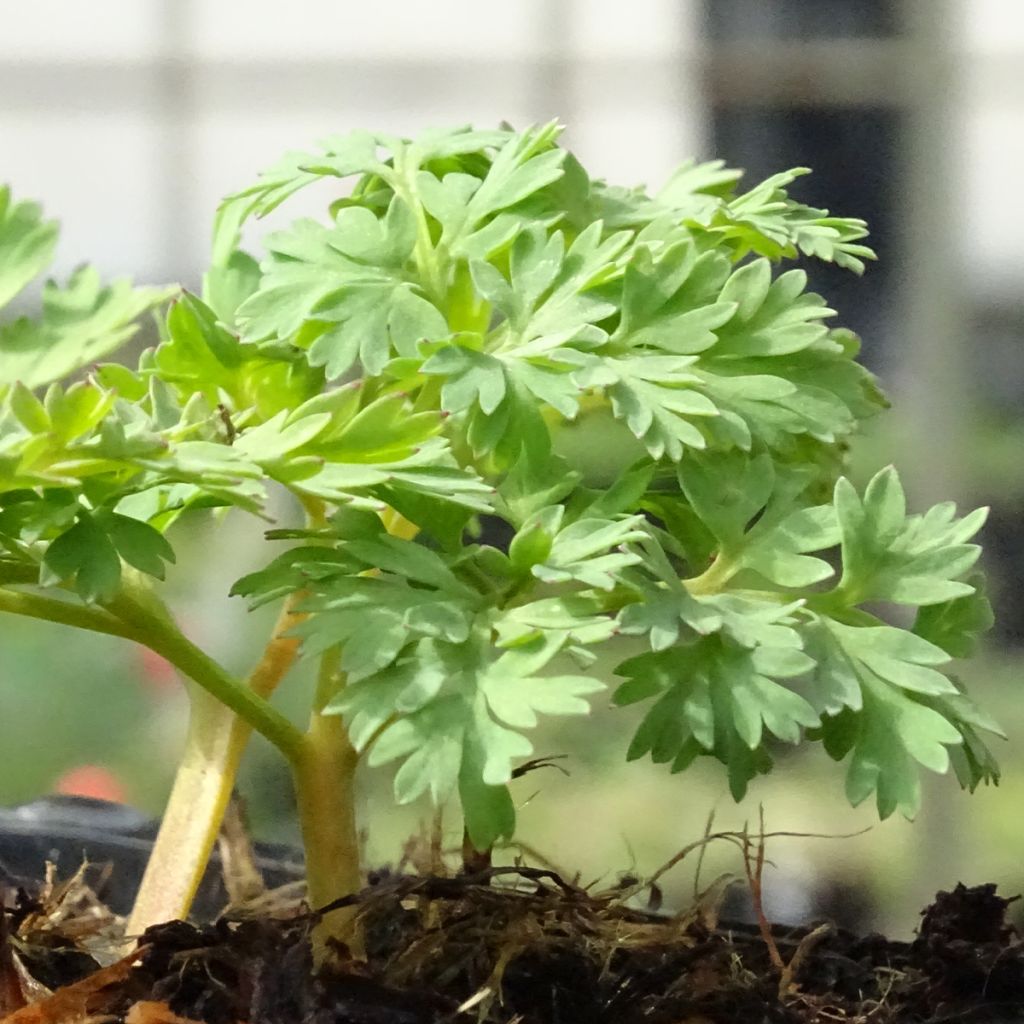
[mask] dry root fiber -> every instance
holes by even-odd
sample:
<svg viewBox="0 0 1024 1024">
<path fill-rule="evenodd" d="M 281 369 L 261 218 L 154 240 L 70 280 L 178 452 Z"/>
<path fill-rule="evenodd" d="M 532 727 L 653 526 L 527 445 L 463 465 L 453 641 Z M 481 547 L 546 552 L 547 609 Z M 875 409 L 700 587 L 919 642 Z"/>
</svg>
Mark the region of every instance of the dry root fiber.
<svg viewBox="0 0 1024 1024">
<path fill-rule="evenodd" d="M 148 930 L 132 956 L 104 965 L 104 952 L 117 944 L 114 923 L 80 883 L 48 884 L 34 898 L 19 890 L 5 893 L 0 946 L 0 1024 L 241 1024 L 700 1024 L 742 1021 L 805 1022 L 1024 1021 L 1024 945 L 1005 921 L 1006 901 L 987 885 L 941 893 L 924 915 L 919 937 L 912 943 L 891 942 L 878 935 L 858 938 L 833 928 L 726 927 L 704 908 L 671 918 L 629 908 L 620 890 L 596 895 L 544 869 L 493 868 L 467 876 L 384 875 L 346 903 L 358 906 L 367 934 L 367 960 L 318 977 L 313 974 L 308 939 L 314 920 L 293 898 L 260 901 L 261 916 L 241 915 L 201 927 L 177 921 Z"/>
</svg>

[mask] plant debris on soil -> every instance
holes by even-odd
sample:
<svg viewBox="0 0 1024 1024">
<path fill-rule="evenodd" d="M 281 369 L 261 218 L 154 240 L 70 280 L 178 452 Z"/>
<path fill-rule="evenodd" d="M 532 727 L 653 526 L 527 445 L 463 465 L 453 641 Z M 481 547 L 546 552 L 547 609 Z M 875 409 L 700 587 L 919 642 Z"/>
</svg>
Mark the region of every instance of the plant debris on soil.
<svg viewBox="0 0 1024 1024">
<path fill-rule="evenodd" d="M 34 895 L 19 887 L 3 890 L 0 923 L 0 1024 L 117 1024 L 462 1024 L 732 1024 L 736 1022 L 996 1022 L 1024 1020 L 1024 944 L 1005 918 L 1008 903 L 989 884 L 940 892 L 923 916 L 916 940 L 891 941 L 879 935 L 858 937 L 827 925 L 794 928 L 727 925 L 708 907 L 672 917 L 630 908 L 619 890 L 595 895 L 545 869 L 494 868 L 456 877 L 380 874 L 368 888 L 343 902 L 359 904 L 366 930 L 367 962 L 347 962 L 339 949 L 339 967 L 314 974 L 309 939 L 314 917 L 294 898 L 258 901 L 206 926 L 177 921 L 149 929 L 129 956 L 119 951 L 118 921 L 77 877 L 59 885 L 52 877 Z"/>
</svg>

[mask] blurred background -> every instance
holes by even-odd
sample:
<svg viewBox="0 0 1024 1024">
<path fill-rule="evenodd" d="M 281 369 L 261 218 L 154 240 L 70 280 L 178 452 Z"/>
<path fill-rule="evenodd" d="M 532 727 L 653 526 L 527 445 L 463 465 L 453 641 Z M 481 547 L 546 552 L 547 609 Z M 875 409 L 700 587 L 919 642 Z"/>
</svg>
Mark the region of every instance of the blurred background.
<svg viewBox="0 0 1024 1024">
<path fill-rule="evenodd" d="M 1009 894 L 1024 890 L 1024 388 L 1024 8 L 1018 0 L 525 0 L 493 5 L 464 0 L 355 5 L 319 0 L 227 2 L 223 0 L 35 0 L 7 13 L 0 57 L 0 178 L 63 223 L 57 276 L 88 259 L 107 276 L 129 274 L 140 282 L 200 282 L 215 203 L 290 148 L 357 127 L 410 133 L 431 125 L 509 121 L 518 126 L 558 117 L 569 126 L 564 139 L 592 173 L 618 183 L 659 185 L 682 159 L 722 157 L 757 179 L 795 165 L 815 169 L 792 190 L 804 202 L 868 219 L 880 259 L 861 280 L 829 267 L 809 266 L 814 284 L 864 338 L 864 359 L 880 376 L 896 407 L 853 454 L 857 476 L 894 460 L 918 505 L 953 496 L 965 506 L 992 505 L 984 540 L 998 622 L 985 653 L 960 673 L 1011 734 L 998 751 L 1006 769 L 1002 787 L 967 796 L 948 778 L 932 779 L 917 823 L 875 821 L 873 808 L 846 806 L 840 769 L 815 749 L 788 754 L 739 808 L 729 798 L 722 771 L 710 764 L 673 778 L 649 764 L 623 764 L 628 712 L 537 736 L 539 753 L 567 753 L 570 775 L 539 772 L 518 783 L 523 839 L 568 872 L 612 884 L 620 871 L 650 872 L 700 833 L 712 809 L 719 829 L 755 823 L 761 802 L 769 829 L 821 833 L 868 831 L 854 839 L 778 839 L 769 847 L 768 910 L 781 916 L 840 909 L 848 922 L 907 935 L 936 888 L 994 880 Z M 181 685 L 161 663 L 123 645 L 0 620 L 0 805 L 58 789 L 114 796 L 154 814 L 162 807 L 185 720 Z M 233 517 L 214 532 L 203 527 L 180 541 L 187 553 L 169 582 L 185 626 L 233 667 L 244 668 L 270 623 L 225 598 L 230 581 L 256 564 L 260 524 Z M 241 782 L 259 836 L 292 836 L 288 774 L 272 752 L 256 744 Z M 426 811 L 390 807 L 387 778 L 366 779 L 371 860 L 391 862 Z M 683 901 L 695 883 L 689 861 L 668 878 L 668 899 Z M 708 855 L 702 885 L 741 864 L 724 849 Z M 205 570 L 214 544 L 219 566 L 196 593 L 186 588 L 190 570 Z M 300 713 L 302 679 L 282 692 L 282 707 Z M 288 214 L 317 212 L 321 197 L 302 196 Z"/>
</svg>

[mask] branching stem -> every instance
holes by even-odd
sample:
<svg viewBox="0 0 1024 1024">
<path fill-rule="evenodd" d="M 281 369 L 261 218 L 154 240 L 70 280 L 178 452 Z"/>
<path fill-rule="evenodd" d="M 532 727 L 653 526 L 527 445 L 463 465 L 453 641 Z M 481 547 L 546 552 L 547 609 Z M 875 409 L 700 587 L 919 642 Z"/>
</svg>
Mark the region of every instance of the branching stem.
<svg viewBox="0 0 1024 1024">
<path fill-rule="evenodd" d="M 187 915 L 213 850 L 232 791 L 240 762 L 252 731 L 252 724 L 209 693 L 190 682 L 190 715 L 185 747 L 155 843 L 125 933 L 130 937 L 139 935 L 150 925 Z M 245 682 L 248 690 L 261 701 L 269 697 L 294 662 L 299 640 L 287 633 L 299 617 L 294 611 L 295 596 L 286 602 L 265 651 Z"/>
<path fill-rule="evenodd" d="M 690 594 L 696 596 L 713 594 L 719 592 L 738 571 L 738 567 L 729 559 L 720 553 L 707 570 L 698 576 L 687 579 L 683 582 Z"/>
<path fill-rule="evenodd" d="M 130 623 L 138 629 L 142 637 L 141 642 L 165 658 L 188 678 L 240 716 L 249 726 L 262 734 L 291 761 L 297 757 L 302 740 L 302 731 L 244 682 L 232 676 L 218 663 L 184 636 L 162 604 L 148 588 L 140 596 L 126 585 L 121 594 L 107 606 L 122 622 Z"/>
<path fill-rule="evenodd" d="M 298 639 L 284 635 L 296 618 L 291 600 L 286 606 L 263 655 L 245 683 L 235 678 L 182 634 L 167 610 L 146 585 L 126 572 L 122 592 L 105 607 L 83 605 L 70 601 L 0 587 L 0 610 L 132 640 L 163 656 L 187 678 L 190 692 L 190 720 L 185 746 L 158 836 L 127 926 L 127 935 L 136 936 L 153 924 L 187 915 L 213 848 L 234 783 L 240 759 L 253 729 L 260 731 L 294 764 L 305 739 L 301 731 L 266 701 L 295 659 Z"/>
<path fill-rule="evenodd" d="M 131 624 L 122 621 L 109 612 L 101 608 L 83 605 L 67 600 L 47 597 L 32 593 L 12 590 L 5 587 L 0 589 L 0 611 L 71 626 L 108 635 L 144 642 L 141 631 Z"/>
</svg>

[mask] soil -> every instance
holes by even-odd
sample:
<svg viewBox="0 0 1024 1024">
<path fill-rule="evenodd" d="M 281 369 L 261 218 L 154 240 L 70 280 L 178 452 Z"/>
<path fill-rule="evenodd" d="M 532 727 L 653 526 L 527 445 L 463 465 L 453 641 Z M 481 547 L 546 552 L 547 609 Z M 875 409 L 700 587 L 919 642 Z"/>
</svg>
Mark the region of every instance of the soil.
<svg viewBox="0 0 1024 1024">
<path fill-rule="evenodd" d="M 495 868 L 455 877 L 379 874 L 367 889 L 344 902 L 359 904 L 367 932 L 367 962 L 347 962 L 339 949 L 340 967 L 315 975 L 308 941 L 314 919 L 295 898 L 272 894 L 207 926 L 175 921 L 148 930 L 132 955 L 115 960 L 118 921 L 78 878 L 59 885 L 51 878 L 35 892 L 7 887 L 0 924 L 0 1024 L 64 1024 L 71 1021 L 140 1024 L 237 1024 L 662 1024 L 852 1022 L 1024 1022 L 1024 943 L 1006 920 L 1007 901 L 989 884 L 941 892 L 923 914 L 916 940 L 898 943 L 877 934 L 859 937 L 827 925 L 809 929 L 726 925 L 708 905 L 675 918 L 629 908 L 620 891 L 595 895 L 543 869 Z"/>
</svg>

